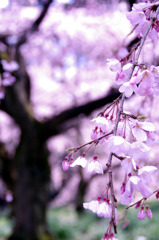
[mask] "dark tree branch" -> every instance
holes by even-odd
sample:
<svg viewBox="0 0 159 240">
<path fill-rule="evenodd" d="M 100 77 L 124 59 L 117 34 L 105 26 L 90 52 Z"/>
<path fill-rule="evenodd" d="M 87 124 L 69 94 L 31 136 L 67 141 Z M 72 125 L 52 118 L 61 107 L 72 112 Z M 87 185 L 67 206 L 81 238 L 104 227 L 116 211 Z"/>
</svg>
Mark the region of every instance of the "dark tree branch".
<svg viewBox="0 0 159 240">
<path fill-rule="evenodd" d="M 48 0 L 44 3 L 43 8 L 39 16 L 38 17 L 33 23 L 31 27 L 23 32 L 21 36 L 17 39 L 17 41 L 14 46 L 18 49 L 21 45 L 25 43 L 30 35 L 31 34 L 37 31 L 38 31 L 39 27 L 46 15 L 50 6 L 53 1 L 54 0 Z M 8 39 L 12 36 L 8 35 L 0 35 L 0 41 L 4 43 L 7 47 L 8 46 L 10 45 Z"/>
<path fill-rule="evenodd" d="M 53 1 L 52 0 L 48 0 L 44 3 L 43 8 L 40 14 L 36 20 L 34 22 L 31 27 L 32 28 L 30 28 L 23 33 L 16 44 L 17 49 L 18 48 L 27 41 L 29 35 L 33 33 L 34 32 L 38 31 L 39 27 L 46 15 L 49 8 L 49 7 Z"/>
<path fill-rule="evenodd" d="M 116 89 L 111 89 L 107 95 L 99 99 L 92 101 L 89 102 L 80 106 L 74 107 L 66 110 L 56 116 L 54 116 L 46 121 L 42 124 L 41 132 L 42 136 L 41 137 L 44 141 L 48 139 L 50 137 L 60 133 L 64 131 L 63 127 L 62 127 L 64 123 L 68 122 L 67 121 L 72 119 L 76 117 L 81 114 L 83 114 L 87 116 L 94 110 L 106 105 L 106 104 L 110 103 L 117 98 L 120 94 Z"/>
<path fill-rule="evenodd" d="M 22 89 L 19 88 L 17 83 L 15 83 L 12 87 L 8 87 L 6 90 L 6 94 L 5 98 L 1 101 L 1 109 L 10 115 L 15 121 L 21 129 L 22 130 L 24 134 L 28 134 L 30 130 L 30 124 L 32 125 L 35 121 L 35 120 L 29 112 L 29 103 L 24 103 L 20 97 L 20 96 L 19 92 L 21 91 L 22 93 Z"/>
<path fill-rule="evenodd" d="M 15 182 L 15 176 L 16 172 L 14 166 L 14 160 L 9 155 L 4 143 L 0 141 L 0 175 L 2 179 L 10 190 L 13 190 Z"/>
<path fill-rule="evenodd" d="M 17 88 L 19 87 L 15 83 L 13 87 L 9 87 L 8 86 L 6 95 L 4 99 L 1 103 L 1 109 L 7 112 L 15 121 L 19 126 L 23 132 L 23 133 L 28 134 L 30 130 L 30 126 L 32 125 L 38 126 L 39 136 L 42 141 L 46 141 L 49 137 L 54 136 L 61 133 L 65 131 L 73 125 L 68 124 L 68 120 L 71 120 L 81 114 L 88 115 L 93 111 L 111 102 L 117 98 L 120 94 L 117 90 L 113 89 L 111 89 L 107 96 L 87 103 L 80 106 L 75 107 L 68 109 L 64 111 L 58 115 L 53 117 L 42 123 L 40 123 L 32 116 L 31 111 L 30 109 L 29 111 L 29 103 L 23 103 L 19 96 L 18 92 L 21 90 Z"/>
</svg>

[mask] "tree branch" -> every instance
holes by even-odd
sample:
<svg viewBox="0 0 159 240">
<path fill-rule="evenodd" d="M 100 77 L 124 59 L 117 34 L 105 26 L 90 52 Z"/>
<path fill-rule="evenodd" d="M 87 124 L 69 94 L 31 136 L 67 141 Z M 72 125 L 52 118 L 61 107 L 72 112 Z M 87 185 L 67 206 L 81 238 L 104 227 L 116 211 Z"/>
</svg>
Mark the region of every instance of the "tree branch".
<svg viewBox="0 0 159 240">
<path fill-rule="evenodd" d="M 52 0 L 48 0 L 44 3 L 43 8 L 40 14 L 36 20 L 34 22 L 31 27 L 32 28 L 30 28 L 23 33 L 16 44 L 17 49 L 18 48 L 27 41 L 29 35 L 33 33 L 34 32 L 38 31 L 39 27 L 41 23 L 45 17 L 49 8 L 49 7 L 53 1 Z"/>
<path fill-rule="evenodd" d="M 52 136 L 60 133 L 64 131 L 63 127 L 62 129 L 63 124 L 72 119 L 76 117 L 81 114 L 83 114 L 87 116 L 93 111 L 111 102 L 117 98 L 120 94 L 117 90 L 112 88 L 109 92 L 106 97 L 103 97 L 99 99 L 92 101 L 89 102 L 80 106 L 74 107 L 66 110 L 56 116 L 54 116 L 43 123 L 42 126 L 41 132 L 42 136 L 41 136 L 43 140 L 45 140 Z"/>
</svg>

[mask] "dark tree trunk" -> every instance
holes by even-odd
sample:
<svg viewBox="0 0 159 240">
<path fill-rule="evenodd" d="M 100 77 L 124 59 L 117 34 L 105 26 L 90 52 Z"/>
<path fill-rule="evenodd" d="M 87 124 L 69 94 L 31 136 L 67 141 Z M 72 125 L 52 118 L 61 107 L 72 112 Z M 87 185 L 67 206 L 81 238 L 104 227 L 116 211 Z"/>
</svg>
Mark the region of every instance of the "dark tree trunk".
<svg viewBox="0 0 159 240">
<path fill-rule="evenodd" d="M 47 159 L 47 155 L 43 145 L 39 143 L 38 135 L 34 131 L 36 130 L 31 128 L 29 133 L 22 136 L 21 142 L 18 148 L 16 156 L 17 172 L 17 177 L 15 187 L 15 193 L 14 214 L 16 219 L 14 231 L 12 235 L 9 239 L 12 240 L 35 240 L 42 239 L 37 236 L 44 233 L 46 229 L 45 226 L 45 218 L 49 187 L 50 173 L 49 167 Z"/>
</svg>

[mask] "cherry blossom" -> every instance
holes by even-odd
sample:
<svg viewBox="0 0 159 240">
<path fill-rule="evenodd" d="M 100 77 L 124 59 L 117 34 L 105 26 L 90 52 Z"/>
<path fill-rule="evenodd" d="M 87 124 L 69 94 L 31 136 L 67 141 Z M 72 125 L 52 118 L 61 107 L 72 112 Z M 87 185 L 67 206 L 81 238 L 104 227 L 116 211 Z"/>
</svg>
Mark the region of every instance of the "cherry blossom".
<svg viewBox="0 0 159 240">
<path fill-rule="evenodd" d="M 107 64 L 110 70 L 114 72 L 119 72 L 117 73 L 121 72 L 121 68 L 122 69 L 120 61 L 116 59 L 107 59 Z"/>
<path fill-rule="evenodd" d="M 122 86 L 121 84 L 121 88 L 120 86 L 119 90 L 121 93 L 125 93 L 126 98 L 127 97 L 129 97 L 134 93 L 132 92 L 137 92 L 137 86 L 136 85 L 132 85 L 131 82 L 126 82 L 125 84 L 124 82 Z"/>
<path fill-rule="evenodd" d="M 139 169 L 138 172 L 138 176 L 132 176 L 128 179 L 134 184 L 135 189 L 141 193 L 144 198 L 148 198 L 152 193 L 152 192 L 148 186 L 148 185 L 151 181 L 151 176 L 149 176 L 157 170 L 157 168 L 153 166 L 144 166 L 144 167 Z"/>
<path fill-rule="evenodd" d="M 130 149 L 130 143 L 123 138 L 124 137 L 118 136 L 113 136 L 111 137 L 110 137 L 108 141 L 110 150 L 114 153 L 120 156 L 126 156 L 128 153 Z"/>
<path fill-rule="evenodd" d="M 70 167 L 74 167 L 78 165 L 84 168 L 85 168 L 87 164 L 87 160 L 83 157 L 81 156 L 79 157 L 75 160 L 74 161 L 70 166 Z"/>
<path fill-rule="evenodd" d="M 116 80 L 117 84 L 122 84 L 127 82 L 129 78 L 130 74 L 132 70 L 132 63 L 126 63 L 128 64 L 124 65 L 120 73 L 117 73 Z"/>
<path fill-rule="evenodd" d="M 128 20 L 130 21 L 133 26 L 136 26 L 135 30 L 139 37 L 141 37 L 143 36 L 145 32 L 148 27 L 150 19 L 154 16 L 155 12 L 152 10 L 154 6 L 158 7 L 158 3 L 137 3 L 139 4 L 134 4 L 131 13 L 130 11 L 127 15 Z M 157 19 L 154 24 L 150 30 L 148 34 L 148 35 L 151 39 L 155 39 L 159 36 L 157 34 L 158 28 Z"/>
<path fill-rule="evenodd" d="M 153 85 L 155 82 L 155 80 L 153 75 L 149 70 L 145 70 L 139 75 L 137 76 L 140 78 L 140 82 L 138 87 L 136 91 L 136 93 L 140 95 L 141 96 L 153 96 L 154 91 L 153 89 Z"/>
<path fill-rule="evenodd" d="M 105 133 L 110 132 L 113 126 L 112 125 L 110 122 L 111 121 L 109 121 L 104 117 L 99 117 L 92 119 L 93 120 L 91 121 L 96 123 L 96 127 L 98 127 L 101 131 Z"/>
<path fill-rule="evenodd" d="M 88 164 L 88 172 L 94 173 L 93 172 L 100 174 L 103 174 L 103 168 L 101 164 L 102 163 L 98 163 L 100 162 L 96 159 L 94 160 L 93 160 L 89 163 Z"/>
<path fill-rule="evenodd" d="M 142 168 L 138 169 L 134 161 L 130 164 L 130 166 L 128 160 L 131 160 L 129 159 L 127 159 L 125 163 L 126 163 L 124 167 L 127 172 L 129 172 L 127 176 L 128 179 L 124 179 L 126 180 L 123 182 L 121 194 L 121 201 L 120 199 L 121 204 L 125 205 L 129 203 L 129 204 L 133 202 L 134 200 L 133 196 L 134 190 L 135 190 L 141 193 L 144 198 L 148 198 L 152 193 L 152 192 L 148 185 L 151 181 L 151 176 L 149 176 L 157 170 L 157 168 L 153 166 L 145 166 Z M 134 170 L 133 171 L 133 166 L 134 166 Z M 131 169 L 131 173 L 130 171 Z"/>
<path fill-rule="evenodd" d="M 146 141 L 147 139 L 147 132 L 151 132 L 156 130 L 155 129 L 154 125 L 150 122 L 144 122 L 136 120 L 134 120 L 131 122 L 132 132 L 132 133 L 136 140 L 140 141 L 143 142 L 141 141 Z"/>
<path fill-rule="evenodd" d="M 112 207 L 109 202 L 105 201 L 102 202 L 102 204 L 101 202 L 97 211 L 97 215 L 100 217 L 109 218 L 111 218 L 112 211 Z"/>
<path fill-rule="evenodd" d="M 146 215 L 148 219 L 151 219 L 152 217 L 152 213 L 147 204 L 145 205 L 147 206 L 142 205 L 141 208 L 138 213 L 138 217 L 141 221 L 142 220 L 145 218 Z"/>
<path fill-rule="evenodd" d="M 91 202 L 87 203 L 83 203 L 83 207 L 86 209 L 90 210 L 94 213 L 98 213 L 97 212 L 99 208 L 99 201 L 97 200 L 92 200 Z"/>
<path fill-rule="evenodd" d="M 141 208 L 138 213 L 138 217 L 141 221 L 142 220 L 145 218 L 145 213 L 144 206 L 141 206 Z"/>
<path fill-rule="evenodd" d="M 136 170 L 137 168 L 137 167 L 136 163 L 134 159 L 128 156 L 123 160 L 121 161 L 121 165 L 125 171 L 127 175 L 128 174 L 131 173 L 133 169 Z"/>
<path fill-rule="evenodd" d="M 65 158 L 65 159 L 62 163 L 62 167 L 64 171 L 68 171 L 70 165 L 67 158 Z"/>
<path fill-rule="evenodd" d="M 113 236 L 106 236 L 100 240 L 120 240 L 118 239 Z"/>
<path fill-rule="evenodd" d="M 151 219 L 152 217 L 152 213 L 147 204 L 146 207 L 145 213 L 148 219 Z"/>
<path fill-rule="evenodd" d="M 131 143 L 130 151 L 129 152 L 129 156 L 133 157 L 134 159 L 137 158 L 144 153 L 148 152 L 150 151 L 150 147 L 148 146 L 144 143 L 140 141 L 133 141 L 135 142 Z"/>
<path fill-rule="evenodd" d="M 126 183 L 125 187 L 121 195 L 121 197 L 120 201 L 122 205 L 124 205 L 132 203 L 134 200 L 133 196 L 134 188 L 134 187 L 131 181 L 129 179 Z"/>
<path fill-rule="evenodd" d="M 106 194 L 99 197 L 98 200 L 94 200 L 88 203 L 84 203 L 83 207 L 95 213 L 100 217 L 110 218 L 109 226 L 104 236 L 101 240 L 105 240 L 109 239 L 114 240 L 118 240 L 113 236 L 116 232 L 117 216 L 116 202 L 117 202 L 113 185 L 113 176 L 112 163 L 114 159 L 113 155 L 121 162 L 121 166 L 125 172 L 125 176 L 121 188 L 121 196 L 120 201 L 122 205 L 131 204 L 128 208 L 134 206 L 137 208 L 141 207 L 138 213 L 138 219 L 152 218 L 152 213 L 147 204 L 146 205 L 146 200 L 154 193 L 149 186 L 151 182 L 151 177 L 157 169 L 155 166 L 143 166 L 144 161 L 139 162 L 141 156 L 150 151 L 150 143 L 155 140 L 155 126 L 144 118 L 138 117 L 124 111 L 124 104 L 125 98 L 129 98 L 134 94 L 144 97 L 151 97 L 159 95 L 159 67 L 155 66 L 148 66 L 147 64 L 139 62 L 140 58 L 140 54 L 147 37 L 154 39 L 158 38 L 159 26 L 159 17 L 157 16 L 159 11 L 159 2 L 153 3 L 145 2 L 137 4 L 134 4 L 131 12 L 127 14 L 128 21 L 130 21 L 141 40 L 138 45 L 137 45 L 121 59 L 108 59 L 107 64 L 110 70 L 116 74 L 116 83 L 119 84 L 119 92 L 122 93 L 119 97 L 107 106 L 104 111 L 100 113 L 97 117 L 91 121 L 95 123 L 95 127 L 92 132 L 91 137 L 92 141 L 87 144 L 82 145 L 82 147 L 90 144 L 95 147 L 95 154 L 98 143 L 106 143 L 110 153 L 106 164 L 108 172 L 109 181 L 107 185 Z M 86 159 L 82 156 L 77 158 L 73 163 L 69 163 L 70 167 L 78 165 L 85 167 L 87 166 L 88 172 L 103 174 L 102 164 L 97 159 L 96 153 L 92 161 L 87 163 Z M 135 203 L 134 198 L 136 191 L 142 195 L 142 199 Z M 64 168 L 68 169 L 68 162 L 64 163 Z M 159 198 L 159 192 L 156 193 L 156 198 Z M 114 229 L 114 234 L 112 231 L 112 226 Z"/>
<path fill-rule="evenodd" d="M 83 203 L 83 207 L 86 209 L 90 210 L 95 213 L 100 217 L 109 218 L 111 218 L 112 211 L 112 207 L 110 203 L 109 204 L 109 200 L 103 199 L 101 200 L 94 200 L 88 203 Z M 117 217 L 117 210 L 115 210 L 115 214 Z"/>
<path fill-rule="evenodd" d="M 134 4 L 131 12 L 127 13 L 126 15 L 128 19 L 131 23 L 134 26 L 138 25 L 140 22 L 140 24 L 144 22 L 146 19 L 144 12 L 141 10 L 145 7 L 145 3 L 141 3 L 139 4 Z"/>
<path fill-rule="evenodd" d="M 157 191 L 156 196 L 157 199 L 159 199 L 159 191 Z"/>
<path fill-rule="evenodd" d="M 114 237 L 114 233 L 112 231 L 112 226 L 110 225 L 107 231 L 104 235 L 104 238 L 100 239 L 103 240 L 120 240 Z"/>
</svg>

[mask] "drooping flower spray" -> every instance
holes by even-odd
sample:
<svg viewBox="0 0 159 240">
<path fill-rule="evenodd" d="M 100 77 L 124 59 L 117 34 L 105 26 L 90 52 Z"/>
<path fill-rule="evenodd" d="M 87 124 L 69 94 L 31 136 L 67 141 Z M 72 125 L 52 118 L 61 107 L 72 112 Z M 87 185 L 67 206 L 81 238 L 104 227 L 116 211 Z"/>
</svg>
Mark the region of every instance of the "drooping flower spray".
<svg viewBox="0 0 159 240">
<path fill-rule="evenodd" d="M 149 66 L 139 62 L 139 57 L 145 42 L 147 38 L 152 39 L 158 39 L 159 25 L 159 19 L 158 15 L 159 11 L 159 1 L 151 3 L 146 1 L 145 3 L 134 4 L 131 12 L 127 14 L 127 17 L 135 28 L 135 30 L 139 39 L 139 44 L 131 50 L 131 51 L 128 55 L 121 59 L 110 59 L 106 61 L 111 71 L 116 72 L 116 81 L 119 86 L 120 96 L 108 106 L 95 118 L 92 121 L 95 125 L 91 135 L 91 141 L 77 148 L 70 149 L 70 152 L 63 162 L 63 169 L 66 170 L 77 165 L 81 165 L 83 168 L 87 168 L 88 172 L 94 172 L 99 174 L 103 174 L 103 168 L 97 156 L 96 151 L 98 144 L 108 144 L 110 151 L 106 165 L 109 178 L 106 188 L 100 196 L 93 200 L 87 203 L 83 203 L 83 207 L 95 213 L 100 217 L 110 218 L 109 226 L 105 233 L 103 240 L 111 239 L 112 240 L 118 239 L 113 236 L 117 233 L 117 224 L 119 220 L 117 214 L 117 199 L 114 192 L 113 171 L 112 164 L 114 156 L 121 162 L 121 166 L 125 173 L 124 181 L 121 184 L 121 194 L 120 201 L 122 205 L 130 204 L 127 208 L 131 207 L 140 208 L 138 215 L 138 219 L 152 218 L 152 213 L 145 200 L 155 193 L 157 199 L 159 190 L 153 192 L 148 185 L 151 181 L 151 177 L 157 169 L 155 166 L 140 166 L 136 159 L 136 153 L 141 152 L 146 154 L 151 148 L 146 144 L 149 139 L 154 140 L 155 126 L 144 117 L 136 116 L 129 114 L 124 111 L 124 102 L 126 98 L 130 98 L 132 94 L 136 94 L 140 96 L 150 97 L 155 96 L 159 93 L 159 66 Z M 88 162 L 87 153 L 91 147 L 95 149 L 94 158 Z M 84 151 L 83 155 L 74 160 L 74 153 L 83 148 L 88 148 Z M 139 201 L 135 203 L 134 194 L 135 191 L 139 192 L 143 198 Z"/>
</svg>

